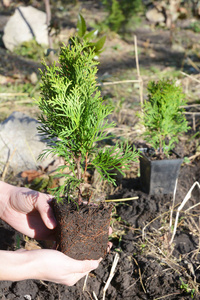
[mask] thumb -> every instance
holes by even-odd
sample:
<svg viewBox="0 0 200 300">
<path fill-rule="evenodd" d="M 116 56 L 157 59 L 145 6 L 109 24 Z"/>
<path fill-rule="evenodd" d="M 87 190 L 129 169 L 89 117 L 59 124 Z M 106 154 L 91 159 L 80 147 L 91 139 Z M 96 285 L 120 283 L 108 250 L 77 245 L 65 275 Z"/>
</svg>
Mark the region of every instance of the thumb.
<svg viewBox="0 0 200 300">
<path fill-rule="evenodd" d="M 87 273 L 97 268 L 98 268 L 99 264 L 102 259 L 98 259 L 100 260 L 85 260 L 81 262 L 81 273 Z"/>
<path fill-rule="evenodd" d="M 56 227 L 57 223 L 51 207 L 49 204 L 52 199 L 53 198 L 49 195 L 44 195 L 47 196 L 46 199 L 38 199 L 36 206 L 36 208 L 39 212 L 42 219 L 45 225 L 50 229 L 54 229 Z"/>
</svg>

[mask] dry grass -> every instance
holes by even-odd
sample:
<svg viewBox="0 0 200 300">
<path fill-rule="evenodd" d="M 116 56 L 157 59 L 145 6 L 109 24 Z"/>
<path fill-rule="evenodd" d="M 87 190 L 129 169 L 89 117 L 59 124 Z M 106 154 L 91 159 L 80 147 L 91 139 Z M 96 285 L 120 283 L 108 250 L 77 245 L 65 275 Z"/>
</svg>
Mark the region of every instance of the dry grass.
<svg viewBox="0 0 200 300">
<path fill-rule="evenodd" d="M 171 211 L 170 209 L 157 217 L 147 224 L 146 224 L 142 230 L 142 234 L 138 240 L 138 244 L 143 254 L 150 258 L 155 260 L 164 267 L 163 272 L 166 272 L 177 275 L 186 283 L 179 286 L 188 290 L 186 292 L 200 296 L 199 289 L 200 285 L 196 280 L 196 273 L 200 268 L 199 254 L 200 252 L 200 222 L 199 211 L 195 210 L 197 205 L 195 205 L 184 210 L 182 209 L 190 197 L 192 188 L 195 186 L 195 183 L 181 203 L 177 204 L 174 208 L 175 215 L 171 221 Z M 188 253 L 179 254 L 177 258 L 176 243 L 176 231 L 188 234 L 190 239 L 192 239 L 196 245 L 196 249 Z M 160 221 L 161 227 L 159 228 L 154 227 L 154 222 L 159 219 Z M 151 224 L 151 231 L 147 229 Z M 162 298 L 156 298 L 161 300 Z M 197 203 L 198 206 L 200 203 Z"/>
</svg>

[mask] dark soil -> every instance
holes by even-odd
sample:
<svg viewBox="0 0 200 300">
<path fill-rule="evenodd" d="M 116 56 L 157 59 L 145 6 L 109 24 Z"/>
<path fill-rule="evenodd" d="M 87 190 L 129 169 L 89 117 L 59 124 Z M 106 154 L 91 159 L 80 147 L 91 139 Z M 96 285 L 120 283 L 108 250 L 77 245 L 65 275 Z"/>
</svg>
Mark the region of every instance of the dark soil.
<svg viewBox="0 0 200 300">
<path fill-rule="evenodd" d="M 0 282 L 0 295 L 1 299 L 70 299 L 93 299 L 93 290 L 98 299 L 102 299 L 103 289 L 108 278 L 115 255 L 118 253 L 120 257 L 116 267 L 114 276 L 106 292 L 106 299 L 171 299 L 199 299 L 198 287 L 200 282 L 199 245 L 199 211 L 198 206 L 188 212 L 181 213 L 175 238 L 171 247 L 169 245 L 169 218 L 170 208 L 172 204 L 172 196 L 168 195 L 163 195 L 151 196 L 141 192 L 139 179 L 124 179 L 117 195 L 113 195 L 113 197 L 126 198 L 138 195 L 138 199 L 116 205 L 115 217 L 116 223 L 113 224 L 113 228 L 123 228 L 123 233 L 120 239 L 116 236 L 112 238 L 113 243 L 113 247 L 111 251 L 101 263 L 98 269 L 92 272 L 88 277 L 85 291 L 83 293 L 83 287 L 84 279 L 80 280 L 74 287 L 67 287 L 51 283 L 34 280 L 30 280 L 19 282 Z M 196 160 L 191 164 L 182 166 L 181 168 L 175 203 L 174 217 L 175 217 L 177 206 L 181 203 L 187 192 L 195 181 L 199 179 L 200 175 L 199 171 L 200 165 L 200 161 Z M 18 243 L 19 236 L 23 247 L 23 241 L 22 236 L 7 225 L 1 222 L 0 233 L 0 241 L 1 249 L 15 249 Z M 186 211 L 189 206 L 194 205 L 199 202 L 199 189 L 195 188 L 192 193 L 191 198 L 182 210 Z"/>
<path fill-rule="evenodd" d="M 103 203 L 97 206 L 83 204 L 78 207 L 76 203 L 72 202 L 68 203 L 67 199 L 65 199 L 59 203 L 54 199 L 52 205 L 56 219 L 58 223 L 56 228 L 57 234 L 57 249 L 72 258 L 80 260 L 89 259 L 100 259 L 101 257 L 105 257 L 107 251 L 108 235 L 111 216 L 112 206 L 107 204 L 104 205 Z"/>
</svg>

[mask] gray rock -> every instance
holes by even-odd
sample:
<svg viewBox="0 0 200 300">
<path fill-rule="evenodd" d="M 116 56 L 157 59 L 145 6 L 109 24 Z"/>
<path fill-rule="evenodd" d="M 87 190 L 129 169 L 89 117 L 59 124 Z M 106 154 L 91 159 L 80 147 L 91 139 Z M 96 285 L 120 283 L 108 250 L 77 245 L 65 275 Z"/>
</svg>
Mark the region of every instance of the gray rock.
<svg viewBox="0 0 200 300">
<path fill-rule="evenodd" d="M 165 17 L 163 13 L 159 11 L 157 11 L 159 10 L 155 7 L 151 9 L 146 12 L 146 16 L 147 20 L 153 23 L 161 23 L 165 22 Z"/>
<path fill-rule="evenodd" d="M 10 18 L 6 24 L 4 29 L 3 40 L 5 47 L 11 51 L 17 46 L 22 43 L 30 40 L 34 38 L 39 44 L 43 44 L 48 45 L 48 30 L 46 22 L 46 13 L 43 12 L 31 6 L 24 7 L 20 5 L 15 11 L 14 15 L 10 17 Z"/>
<path fill-rule="evenodd" d="M 49 156 L 42 161 L 38 160 L 38 157 L 47 146 L 39 134 L 37 129 L 39 122 L 35 119 L 30 117 L 23 113 L 19 112 L 13 112 L 9 117 L 0 124 L 0 172 L 2 172 L 7 162 L 9 161 L 9 167 L 11 167 L 15 174 L 17 174 L 25 170 L 31 169 L 35 169 L 39 166 L 45 167 L 49 165 L 53 159 L 53 157 Z"/>
</svg>

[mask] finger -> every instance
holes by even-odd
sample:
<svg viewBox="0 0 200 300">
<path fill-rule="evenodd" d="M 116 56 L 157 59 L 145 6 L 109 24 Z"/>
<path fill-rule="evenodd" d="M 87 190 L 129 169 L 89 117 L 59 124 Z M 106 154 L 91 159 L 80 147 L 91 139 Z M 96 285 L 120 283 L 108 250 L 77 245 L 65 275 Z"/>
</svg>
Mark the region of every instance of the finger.
<svg viewBox="0 0 200 300">
<path fill-rule="evenodd" d="M 98 260 L 86 260 L 82 261 L 76 260 L 73 261 L 73 267 L 74 273 L 78 273 L 82 274 L 87 273 L 95 269 L 99 266 L 99 264 L 102 259 L 102 258 Z"/>
<path fill-rule="evenodd" d="M 85 273 L 85 272 L 87 273 L 97 268 L 98 268 L 99 264 L 102 259 L 102 258 L 98 260 L 87 260 L 83 261 L 83 264 L 81 273 Z"/>
<path fill-rule="evenodd" d="M 78 281 L 85 276 L 90 272 L 98 267 L 100 262 L 101 262 L 102 258 L 98 259 L 100 260 L 89 260 L 81 261 L 82 267 L 82 272 L 78 273 L 79 272 L 71 274 L 70 279 L 70 283 L 68 280 L 67 285 L 73 285 Z M 88 269 L 88 271 L 83 272 L 83 270 L 86 270 L 84 269 Z"/>
<path fill-rule="evenodd" d="M 38 199 L 36 206 L 36 208 L 39 212 L 42 219 L 45 225 L 50 229 L 54 229 L 56 227 L 57 223 L 53 213 L 53 211 L 49 204 L 51 198 L 47 197 L 48 198 L 44 200 L 42 199 Z"/>
<path fill-rule="evenodd" d="M 112 247 L 112 243 L 110 242 L 108 242 L 107 252 L 109 253 Z"/>
<path fill-rule="evenodd" d="M 100 262 L 101 262 L 102 258 L 98 259 L 100 260 L 90 260 L 80 261 L 82 265 L 82 271 L 82 272 L 80 272 L 74 273 L 70 275 L 70 282 L 68 279 L 67 284 L 69 286 L 74 285 L 75 283 L 85 276 L 93 270 L 97 268 L 98 267 Z M 88 269 L 88 271 L 83 272 L 84 269 Z"/>
</svg>

